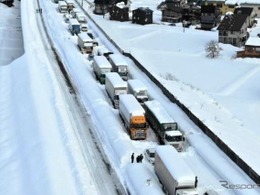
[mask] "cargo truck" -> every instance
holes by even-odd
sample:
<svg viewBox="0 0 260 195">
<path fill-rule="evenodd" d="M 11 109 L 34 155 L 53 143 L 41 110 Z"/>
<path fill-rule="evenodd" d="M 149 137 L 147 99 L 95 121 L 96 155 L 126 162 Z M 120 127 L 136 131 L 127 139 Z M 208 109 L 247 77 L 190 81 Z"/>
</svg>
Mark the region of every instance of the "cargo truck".
<svg viewBox="0 0 260 195">
<path fill-rule="evenodd" d="M 118 108 L 119 104 L 119 95 L 126 94 L 127 94 L 127 83 L 124 81 L 122 79 L 119 75 L 118 73 L 114 72 L 109 72 L 111 73 L 106 73 L 106 75 L 105 88 L 111 100 L 112 101 L 115 108 Z"/>
<path fill-rule="evenodd" d="M 111 72 L 112 68 L 112 67 L 108 60 L 103 56 L 94 56 L 93 59 L 92 66 L 93 64 L 93 69 L 97 79 L 98 79 L 101 84 L 105 84 L 105 77 L 106 73 Z"/>
<path fill-rule="evenodd" d="M 176 150 L 174 147 L 167 145 L 157 146 L 155 150 L 155 154 L 154 169 L 157 176 L 162 185 L 162 187 L 166 194 L 173 195 L 199 195 L 197 188 L 198 178 L 191 169 L 186 163 L 185 161 Z"/>
<path fill-rule="evenodd" d="M 179 130 L 177 122 L 176 123 L 157 100 L 149 100 L 151 101 L 146 101 L 143 106 L 144 110 L 145 108 L 146 118 L 150 125 L 158 136 L 160 141 L 162 144 L 171 145 L 176 148 L 179 152 L 183 150 L 185 142 L 185 139 L 181 131 Z"/>
<path fill-rule="evenodd" d="M 73 10 L 74 6 L 74 1 L 72 0 L 65 0 L 65 1 L 67 4 L 67 9 L 68 13 L 72 12 L 70 11 Z"/>
<path fill-rule="evenodd" d="M 127 80 L 128 78 L 128 65 L 124 58 L 125 57 L 121 54 L 110 54 L 108 57 L 109 60 L 113 68 L 113 72 L 117 72 L 122 78 L 123 80 Z"/>
<path fill-rule="evenodd" d="M 69 29 L 72 35 L 76 34 L 76 35 L 80 33 L 81 29 L 80 23 L 76 20 L 78 19 L 70 18 L 69 21 Z"/>
<path fill-rule="evenodd" d="M 64 1 L 58 1 L 58 8 L 60 13 L 67 13 L 67 3 Z"/>
<path fill-rule="evenodd" d="M 80 32 L 82 33 L 78 34 L 78 46 L 82 53 L 84 53 L 91 54 L 93 50 L 94 44 L 94 42 L 92 38 L 90 38 L 88 34 L 86 33 L 88 32 Z"/>
<path fill-rule="evenodd" d="M 119 113 L 122 119 L 127 131 L 129 132 L 130 136 L 131 139 L 136 140 L 142 140 L 146 139 L 147 133 L 147 129 L 148 127 L 145 116 L 145 111 L 136 99 L 132 94 L 124 94 L 119 96 Z"/>
<path fill-rule="evenodd" d="M 76 19 L 77 19 L 79 23 L 86 23 L 86 19 L 84 14 L 81 12 L 77 12 L 76 15 Z"/>
<path fill-rule="evenodd" d="M 142 104 L 146 101 L 148 100 L 148 92 L 147 88 L 141 80 L 136 79 L 132 79 L 127 81 L 128 85 L 128 93 L 134 95 L 138 101 L 139 102 Z"/>
</svg>

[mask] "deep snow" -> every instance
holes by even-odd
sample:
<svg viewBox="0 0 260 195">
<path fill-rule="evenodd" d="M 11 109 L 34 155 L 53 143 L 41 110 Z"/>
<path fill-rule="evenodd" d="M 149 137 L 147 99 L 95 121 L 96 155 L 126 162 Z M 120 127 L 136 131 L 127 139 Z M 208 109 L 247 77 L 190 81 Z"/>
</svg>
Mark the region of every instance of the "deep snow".
<svg viewBox="0 0 260 195">
<path fill-rule="evenodd" d="M 1 135 L 0 149 L 2 155 L 0 176 L 5 179 L 1 181 L 0 191 L 8 194 L 58 194 L 100 194 L 91 180 L 86 167 L 75 136 L 71 131 L 72 127 L 67 112 L 67 104 L 56 84 L 56 80 L 46 67 L 49 62 L 44 61 L 39 63 L 39 59 L 26 54 L 8 66 L 0 67 L 1 121 L 0 129 Z M 225 49 L 220 59 L 212 60 L 204 58 L 204 44 L 215 36 L 217 32 L 204 33 L 186 29 L 184 33 L 182 28 L 164 26 L 150 25 L 146 27 L 125 23 L 110 21 L 98 16 L 93 16 L 96 20 L 122 48 L 127 49 L 131 48 L 131 53 L 144 63 L 149 64 L 149 68 L 170 88 L 178 94 L 178 96 L 190 104 L 192 108 L 213 125 L 213 121 L 226 120 L 218 117 L 228 116 L 230 126 L 245 124 L 247 119 L 241 122 L 233 116 L 238 114 L 229 110 L 228 105 L 220 106 L 218 101 L 214 100 L 215 88 L 220 88 L 233 80 L 228 77 L 235 78 L 247 70 L 252 70 L 257 60 L 253 59 L 237 60 L 239 69 L 237 71 L 237 63 L 233 63 L 234 47 L 222 45 Z M 44 11 L 43 16 L 47 23 L 47 27 L 58 51 L 69 72 L 93 123 L 96 135 L 101 141 L 102 145 L 122 183 L 126 183 L 131 194 L 162 194 L 161 188 L 150 164 L 145 161 L 143 164 L 130 164 L 131 152 L 142 153 L 145 148 L 158 145 L 154 139 L 142 142 L 131 141 L 120 121 L 117 110 L 113 109 L 103 87 L 96 82 L 91 65 L 86 56 L 79 53 L 76 46 L 76 37 L 72 37 L 67 30 L 67 24 L 63 23 L 63 18 L 56 10 L 57 5 L 49 1 L 40 1 Z M 150 92 L 151 97 L 160 101 L 167 109 L 174 119 L 180 123 L 191 145 L 181 155 L 199 177 L 199 186 L 202 190 L 213 189 L 222 194 L 259 194 L 254 190 L 226 190 L 220 186 L 219 180 L 224 179 L 234 184 L 251 183 L 253 182 L 232 162 L 182 114 L 176 106 L 168 101 L 154 85 L 137 69 L 132 64 L 129 68 L 131 75 L 135 78 L 143 79 Z M 29 28 L 23 30 L 26 40 L 30 40 L 25 45 L 26 51 L 30 51 L 37 56 L 38 45 L 34 42 L 36 40 Z M 168 37 L 173 34 L 174 45 L 162 44 L 161 33 Z M 143 0 L 131 6 L 148 5 L 154 8 L 156 1 L 150 1 L 147 5 Z M 243 140 L 246 145 L 251 144 L 251 140 L 259 138 L 251 132 L 250 139 Z M 256 156 L 248 154 L 248 158 L 258 167 Z M 238 82 L 234 82 L 232 89 L 237 89 L 243 80 L 239 77 Z M 174 80 L 167 80 L 163 78 L 166 73 L 172 73 Z M 224 76 L 210 84 L 216 73 Z M 27 7 L 27 14 L 35 14 L 34 10 Z M 244 61 L 252 62 L 247 67 L 243 67 Z M 26 25 L 36 26 L 36 24 L 31 24 L 27 17 Z M 178 62 L 182 65 L 169 63 L 174 57 L 174 62 Z M 29 1 L 23 1 L 24 10 Z M 159 57 L 152 60 L 148 54 Z M 133 33 L 124 33 L 130 29 L 134 29 Z M 249 78 L 256 73 L 253 70 L 251 74 L 247 74 Z M 152 178 L 151 183 L 147 183 L 147 178 Z M 246 100 L 250 101 L 252 96 L 248 96 Z M 214 111 L 208 110 L 213 105 Z M 189 33 L 194 36 L 183 36 Z M 226 93 L 233 91 L 227 88 Z M 141 40 L 143 48 L 139 48 Z M 102 35 L 98 38 L 102 42 Z M 210 77 L 205 76 L 212 72 Z M 117 28 L 111 28 L 113 24 Z M 226 135 L 229 141 L 230 135 Z M 185 61 L 188 55 L 189 60 Z M 154 135 L 149 131 L 150 136 Z M 188 45 L 183 44 L 193 42 Z M 148 43 L 153 43 L 149 47 Z M 193 74 L 197 72 L 201 75 Z M 205 82 L 208 78 L 210 82 Z M 256 143 L 252 146 L 257 147 Z"/>
</svg>

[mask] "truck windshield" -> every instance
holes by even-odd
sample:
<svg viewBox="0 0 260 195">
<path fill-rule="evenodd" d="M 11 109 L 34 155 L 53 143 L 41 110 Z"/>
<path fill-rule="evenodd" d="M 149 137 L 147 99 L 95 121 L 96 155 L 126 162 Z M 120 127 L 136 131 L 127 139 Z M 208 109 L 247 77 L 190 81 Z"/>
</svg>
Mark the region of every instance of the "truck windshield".
<svg viewBox="0 0 260 195">
<path fill-rule="evenodd" d="M 179 142 L 183 140 L 182 137 L 183 136 L 173 136 L 165 135 L 166 140 L 169 142 Z"/>
<path fill-rule="evenodd" d="M 167 131 L 168 130 L 177 130 L 178 128 L 177 123 L 167 123 L 169 124 L 165 124 L 163 125 L 165 130 Z"/>
<path fill-rule="evenodd" d="M 145 90 L 140 90 L 138 93 L 139 96 L 147 96 L 147 91 Z"/>
<path fill-rule="evenodd" d="M 145 123 L 141 123 L 139 124 L 132 124 L 130 128 L 146 128 L 147 126 L 147 124 Z"/>
</svg>

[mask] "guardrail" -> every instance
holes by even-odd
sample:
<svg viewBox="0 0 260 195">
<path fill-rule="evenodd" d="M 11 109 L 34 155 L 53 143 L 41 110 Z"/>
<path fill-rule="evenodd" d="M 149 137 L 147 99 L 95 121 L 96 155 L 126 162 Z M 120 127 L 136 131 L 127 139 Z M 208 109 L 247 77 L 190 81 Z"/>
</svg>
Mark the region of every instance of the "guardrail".
<svg viewBox="0 0 260 195">
<path fill-rule="evenodd" d="M 166 88 L 141 64 L 137 59 L 129 53 L 124 52 L 106 33 L 90 16 L 85 10 L 85 13 L 89 18 L 98 28 L 113 45 L 124 55 L 128 57 L 135 62 L 136 66 L 148 76 L 162 91 L 165 95 L 172 103 L 176 103 L 191 120 L 209 137 L 226 155 L 244 171 L 256 184 L 260 184 L 260 176 L 242 159 L 227 145 L 210 129 L 194 114 L 182 103 Z"/>
</svg>

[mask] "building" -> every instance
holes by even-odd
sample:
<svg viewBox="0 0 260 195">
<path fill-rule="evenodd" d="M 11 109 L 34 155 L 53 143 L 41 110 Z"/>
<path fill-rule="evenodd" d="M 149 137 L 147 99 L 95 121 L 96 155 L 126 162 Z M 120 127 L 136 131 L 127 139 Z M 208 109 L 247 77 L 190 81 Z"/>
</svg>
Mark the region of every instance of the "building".
<svg viewBox="0 0 260 195">
<path fill-rule="evenodd" d="M 143 25 L 148 24 L 152 24 L 153 22 L 153 11 L 147 7 L 140 7 L 132 11 L 132 23 L 142 24 Z"/>
<path fill-rule="evenodd" d="M 218 8 L 221 15 L 224 15 L 226 13 L 227 9 L 227 7 L 225 3 L 226 0 L 205 0 L 207 1 L 203 1 L 203 5 L 210 5 L 214 6 Z"/>
<path fill-rule="evenodd" d="M 248 27 L 249 27 L 253 26 L 256 14 L 254 13 L 253 8 L 247 7 L 237 7 L 236 9 L 235 7 L 234 14 L 243 14 L 247 15 L 248 19 L 247 17 L 247 23 Z"/>
<path fill-rule="evenodd" d="M 161 8 L 162 14 L 162 21 L 165 22 L 169 22 L 173 23 L 180 22 L 182 17 L 182 9 L 179 1 L 176 1 L 166 0 L 162 6 Z"/>
<path fill-rule="evenodd" d="M 202 5 L 201 8 L 201 19 L 200 21 L 201 25 L 201 29 L 208 30 L 210 30 L 217 25 L 220 21 L 220 16 L 221 16 L 218 8 L 214 5 Z"/>
<path fill-rule="evenodd" d="M 237 53 L 237 57 L 255 57 L 260 58 L 260 37 L 249 37 L 245 44 L 245 47 L 243 51 L 238 51 Z"/>
<path fill-rule="evenodd" d="M 258 0 L 226 0 L 225 4 L 229 6 L 231 8 L 232 6 L 233 10 L 231 11 L 235 11 L 234 10 L 237 6 L 244 7 L 253 8 L 253 10 L 256 15 L 256 17 L 260 17 L 260 1 Z"/>
<path fill-rule="evenodd" d="M 226 15 L 221 22 L 217 29 L 219 32 L 219 42 L 229 44 L 240 47 L 240 46 L 244 45 L 245 41 L 246 41 L 248 36 L 247 29 L 247 15 L 241 14 L 234 14 L 230 15 Z"/>
<path fill-rule="evenodd" d="M 108 18 L 111 20 L 115 20 L 123 22 L 124 21 L 129 21 L 129 7 L 127 6 L 122 2 L 123 3 L 117 3 L 116 5 L 112 5 L 109 10 L 110 17 Z"/>
<path fill-rule="evenodd" d="M 103 15 L 107 13 L 108 13 L 109 9 L 110 0 L 94 0 L 95 7 L 94 8 L 94 14 Z"/>
</svg>

